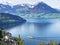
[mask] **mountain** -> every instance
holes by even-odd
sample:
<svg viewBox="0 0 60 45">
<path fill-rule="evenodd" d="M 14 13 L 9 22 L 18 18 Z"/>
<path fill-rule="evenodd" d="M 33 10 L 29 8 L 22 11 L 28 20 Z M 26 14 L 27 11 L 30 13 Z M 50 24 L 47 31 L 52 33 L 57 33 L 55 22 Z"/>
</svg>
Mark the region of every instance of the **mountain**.
<svg viewBox="0 0 60 45">
<path fill-rule="evenodd" d="M 23 5 L 17 5 L 13 6 L 13 7 L 12 11 L 13 10 L 17 13 L 28 13 L 30 8 L 26 5 L 21 6 Z"/>
<path fill-rule="evenodd" d="M 15 5 L 12 7 L 8 5 L 6 5 L 0 4 L 0 13 L 4 13 L 2 12 L 6 13 L 17 14 L 24 13 L 28 13 L 30 8 L 26 5 L 21 6 L 23 5 Z"/>
<path fill-rule="evenodd" d="M 40 3 L 38 3 L 33 9 L 32 7 L 31 13 L 60 13 L 58 10 L 51 7 L 46 4 L 47 3 L 42 2 Z"/>
<path fill-rule="evenodd" d="M 36 5 L 22 4 L 24 5 L 16 5 L 12 6 L 8 5 L 0 4 L 0 12 L 3 13 L 3 12 L 6 13 L 17 14 L 17 15 L 22 14 L 32 14 L 30 13 L 34 14 L 47 13 L 60 13 L 60 11 L 51 7 L 45 3 L 43 2 L 41 2 Z"/>
<path fill-rule="evenodd" d="M 21 22 L 19 23 L 26 21 L 26 20 L 18 16 L 7 13 L 0 13 L 0 23 L 3 22 L 3 23 L 6 22 L 10 23 L 11 22 L 12 23 L 17 22 Z"/>
<path fill-rule="evenodd" d="M 0 13 L 3 12 L 10 12 L 11 9 L 12 11 L 12 7 L 8 5 L 6 5 L 0 4 Z"/>
<path fill-rule="evenodd" d="M 15 26 L 23 23 L 27 21 L 26 20 L 18 16 L 7 13 L 0 13 L 0 27 L 4 27 L 5 28 Z"/>
</svg>

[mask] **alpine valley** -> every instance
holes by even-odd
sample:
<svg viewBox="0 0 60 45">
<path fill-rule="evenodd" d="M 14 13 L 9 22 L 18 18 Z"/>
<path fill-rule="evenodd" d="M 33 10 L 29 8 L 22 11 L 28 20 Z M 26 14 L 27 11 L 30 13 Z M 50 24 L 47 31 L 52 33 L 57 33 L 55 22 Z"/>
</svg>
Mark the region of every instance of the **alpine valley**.
<svg viewBox="0 0 60 45">
<path fill-rule="evenodd" d="M 12 6 L 8 5 L 0 4 L 0 13 L 4 12 L 2 13 L 8 13 L 20 16 L 24 18 L 60 18 L 60 11 L 56 9 L 51 7 L 47 4 L 43 2 L 41 2 L 36 5 L 25 4 L 21 5 L 20 3 L 20 5 L 16 5 Z"/>
</svg>

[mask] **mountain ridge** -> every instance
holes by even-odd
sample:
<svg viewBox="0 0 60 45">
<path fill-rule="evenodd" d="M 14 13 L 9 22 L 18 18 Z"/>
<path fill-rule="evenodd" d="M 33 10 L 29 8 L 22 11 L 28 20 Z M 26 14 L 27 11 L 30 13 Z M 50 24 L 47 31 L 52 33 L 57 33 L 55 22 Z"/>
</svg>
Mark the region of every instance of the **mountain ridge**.
<svg viewBox="0 0 60 45">
<path fill-rule="evenodd" d="M 38 13 L 60 13 L 60 11 L 49 6 L 50 6 L 43 2 L 38 3 L 37 5 L 35 5 L 36 6 L 32 5 L 29 7 L 30 6 L 25 4 L 25 5 L 22 6 L 22 5 L 16 5 L 12 7 L 10 5 L 3 5 L 3 4 L 0 4 L 0 11 L 1 13 L 4 12 L 4 13 L 12 13 L 13 14 L 15 13 L 15 14 L 21 14 L 22 13 L 22 14 L 31 14 L 31 13 L 35 14 L 35 13 L 38 14 Z M 32 6 L 33 8 L 31 8 Z M 33 6 L 34 6 L 34 7 Z"/>
</svg>

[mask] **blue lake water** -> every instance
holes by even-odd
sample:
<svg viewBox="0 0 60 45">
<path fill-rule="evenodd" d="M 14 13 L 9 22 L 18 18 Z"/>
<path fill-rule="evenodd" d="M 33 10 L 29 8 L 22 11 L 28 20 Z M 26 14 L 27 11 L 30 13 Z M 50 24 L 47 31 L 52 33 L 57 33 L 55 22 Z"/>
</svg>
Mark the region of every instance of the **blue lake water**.
<svg viewBox="0 0 60 45">
<path fill-rule="evenodd" d="M 15 28 L 9 29 L 9 32 L 11 32 L 13 36 L 17 37 L 18 35 L 19 34 L 20 34 L 22 39 L 25 41 L 25 45 L 36 45 L 41 41 L 48 42 L 46 41 L 51 41 L 60 42 L 60 19 L 25 19 L 28 21 L 22 25 L 14 27 Z M 35 38 L 33 39 L 29 39 L 28 36 L 31 36 Z"/>
</svg>

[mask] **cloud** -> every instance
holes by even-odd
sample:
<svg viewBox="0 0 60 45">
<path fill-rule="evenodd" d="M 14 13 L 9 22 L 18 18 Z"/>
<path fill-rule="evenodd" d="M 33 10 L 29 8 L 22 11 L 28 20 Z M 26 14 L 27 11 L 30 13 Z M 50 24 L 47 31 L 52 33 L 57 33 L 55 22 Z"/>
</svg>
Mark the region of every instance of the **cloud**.
<svg viewBox="0 0 60 45">
<path fill-rule="evenodd" d="M 60 9 L 60 0 L 56 1 L 58 0 L 0 0 L 0 3 L 4 4 L 8 4 L 12 6 L 15 5 L 20 4 L 24 4 L 24 3 L 28 4 L 32 4 L 33 5 L 38 3 L 42 1 L 49 5 L 50 6 L 54 8 L 56 8 Z"/>
<path fill-rule="evenodd" d="M 60 10 L 60 0 L 56 1 L 58 0 L 44 0 L 45 3 L 54 8 L 59 8 Z"/>
<path fill-rule="evenodd" d="M 19 4 L 27 3 L 31 4 L 35 4 L 42 1 L 43 0 L 1 0 L 0 3 L 7 4 L 7 2 L 10 4 L 14 5 Z"/>
</svg>

